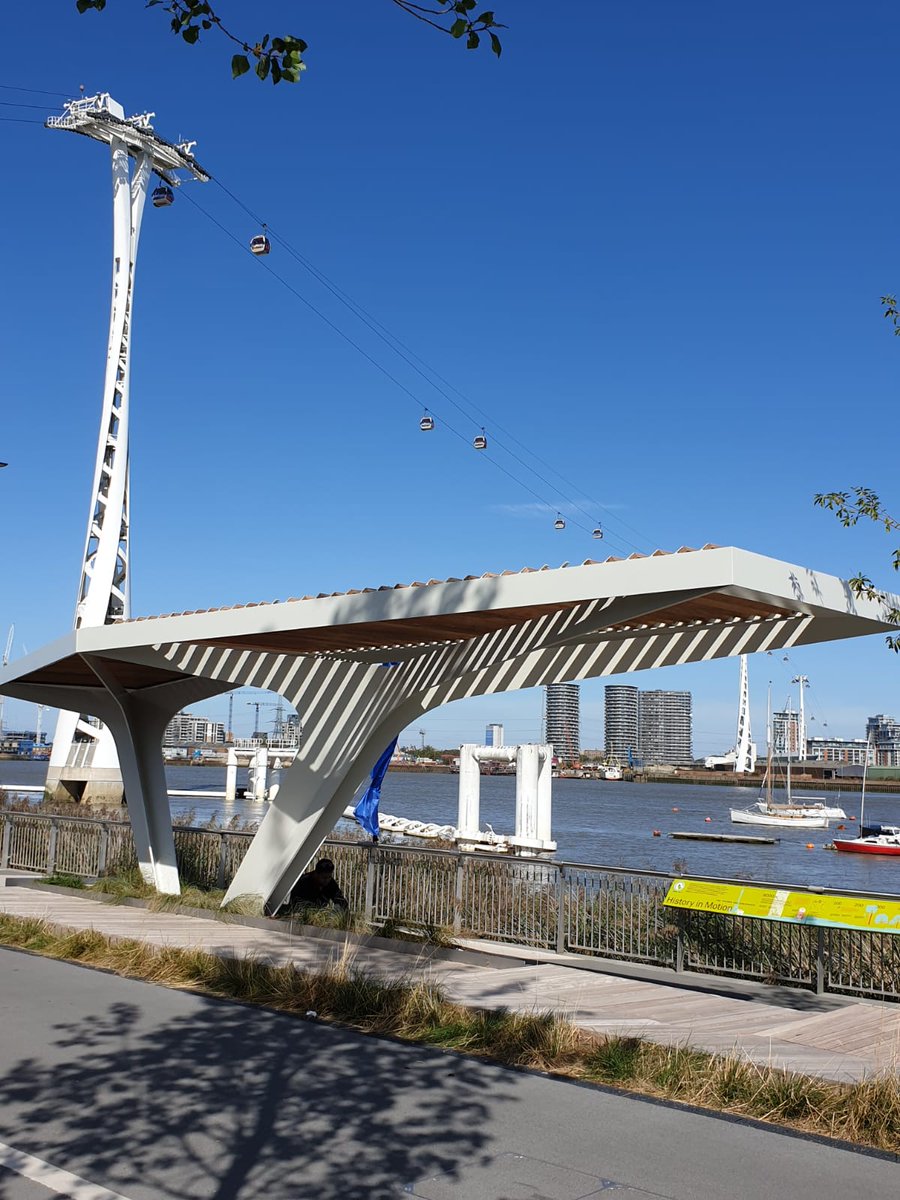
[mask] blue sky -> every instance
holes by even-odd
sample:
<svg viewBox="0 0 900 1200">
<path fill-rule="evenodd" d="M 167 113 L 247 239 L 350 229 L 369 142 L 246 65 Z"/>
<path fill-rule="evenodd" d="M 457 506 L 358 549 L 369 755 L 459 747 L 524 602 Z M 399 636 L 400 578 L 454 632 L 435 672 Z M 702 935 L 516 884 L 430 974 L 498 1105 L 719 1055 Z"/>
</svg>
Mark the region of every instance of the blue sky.
<svg viewBox="0 0 900 1200">
<path fill-rule="evenodd" d="M 880 314 L 879 295 L 898 290 L 896 96 L 900 17 L 888 3 L 729 6 L 595 3 L 567 7 L 565 18 L 530 0 L 497 0 L 497 15 L 509 23 L 501 61 L 434 35 L 383 0 L 221 6 L 235 28 L 291 30 L 311 43 L 303 82 L 294 87 L 229 79 L 227 46 L 214 36 L 192 49 L 173 39 L 162 15 L 130 0 L 79 17 L 71 0 L 43 5 L 54 54 L 6 54 L 0 116 L 40 119 L 63 99 L 10 91 L 11 85 L 62 93 L 109 91 L 131 112 L 152 110 L 161 135 L 196 138 L 199 162 L 487 416 L 467 420 L 336 301 L 297 261 L 276 247 L 269 265 L 416 397 L 408 396 L 218 229 L 211 216 L 243 242 L 258 227 L 215 183 L 187 187 L 171 209 L 146 212 L 137 272 L 132 375 L 132 568 L 134 612 L 154 613 L 594 557 L 600 547 L 581 529 L 552 530 L 556 510 L 585 522 L 573 500 L 604 522 L 606 552 L 730 543 L 838 575 L 862 570 L 894 587 L 887 536 L 875 527 L 847 532 L 812 504 L 813 493 L 867 483 L 900 511 L 894 443 L 900 346 Z M 16 657 L 71 627 L 97 435 L 108 316 L 111 230 L 108 152 L 81 137 L 0 121 L 7 175 L 2 195 L 6 281 L 1 293 L 3 502 L 7 535 L 0 592 L 0 641 L 14 622 Z M 790 673 L 811 678 L 818 719 L 834 735 L 861 736 L 869 712 L 900 713 L 897 659 L 876 638 L 797 651 L 788 662 L 750 660 L 755 729 L 761 737 L 767 678 L 786 696 Z M 736 720 L 737 662 L 640 674 L 639 685 L 693 690 L 696 752 L 727 749 Z M 459 704 L 425 719 L 428 741 L 480 740 L 485 720 L 501 720 L 522 741 L 540 736 L 540 696 L 527 693 Z M 418 433 L 424 404 L 470 437 L 486 425 L 492 462 L 444 429 Z M 583 687 L 583 745 L 602 745 L 602 680 Z M 34 39 L 33 17 L 23 5 L 0 18 L 7 50 Z M 7 700 L 4 725 L 33 724 L 34 707 Z M 207 707 L 223 720 L 224 699 Z"/>
</svg>

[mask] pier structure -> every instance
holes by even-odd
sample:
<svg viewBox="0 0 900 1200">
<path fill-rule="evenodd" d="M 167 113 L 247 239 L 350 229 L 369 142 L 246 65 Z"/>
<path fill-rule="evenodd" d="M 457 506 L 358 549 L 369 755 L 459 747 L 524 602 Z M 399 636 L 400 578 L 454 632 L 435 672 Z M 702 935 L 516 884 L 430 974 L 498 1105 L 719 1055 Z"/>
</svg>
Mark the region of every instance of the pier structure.
<svg viewBox="0 0 900 1200">
<path fill-rule="evenodd" d="M 548 744 L 525 744 L 513 746 L 491 746 L 464 743 L 460 748 L 458 819 L 454 837 L 463 850 L 483 845 L 486 837 L 480 828 L 480 763 L 485 761 L 516 763 L 515 834 L 502 839 L 515 855 L 525 856 L 556 851 L 556 842 L 552 839 L 551 816 L 552 762 L 553 746 Z"/>
<path fill-rule="evenodd" d="M 113 207 L 113 264 L 112 295 L 102 407 L 91 497 L 74 620 L 75 629 L 129 620 L 131 609 L 130 541 L 129 396 L 135 267 L 145 201 L 152 175 L 161 182 L 153 201 L 171 203 L 172 189 L 180 184 L 179 170 L 200 182 L 210 179 L 191 154 L 194 142 L 170 143 L 154 132 L 151 112 L 127 117 L 122 106 L 105 93 L 66 102 L 62 115 L 48 118 L 47 127 L 74 132 L 109 145 L 111 151 Z M 59 713 L 45 788 L 55 798 L 120 804 L 124 793 L 114 740 L 105 724 L 89 713 L 65 709 Z"/>
<path fill-rule="evenodd" d="M 160 892 L 179 893 L 179 882 L 160 742 L 167 723 L 182 708 L 244 685 L 273 690 L 303 714 L 304 740 L 229 887 L 225 900 L 252 893 L 276 909 L 393 738 L 430 711 L 460 699 L 892 631 L 889 611 L 900 599 L 858 597 L 844 580 L 736 548 L 707 547 L 550 569 L 545 568 L 309 596 L 300 599 L 78 626 L 60 639 L 0 672 L 3 694 L 90 714 L 108 725 L 117 745 L 141 872 Z"/>
</svg>

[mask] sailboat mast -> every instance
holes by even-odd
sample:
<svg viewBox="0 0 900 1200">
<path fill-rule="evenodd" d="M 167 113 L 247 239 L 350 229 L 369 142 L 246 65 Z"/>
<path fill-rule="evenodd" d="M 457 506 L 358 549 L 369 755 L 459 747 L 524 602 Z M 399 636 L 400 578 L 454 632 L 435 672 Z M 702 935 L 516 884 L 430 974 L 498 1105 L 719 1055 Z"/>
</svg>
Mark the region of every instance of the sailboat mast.
<svg viewBox="0 0 900 1200">
<path fill-rule="evenodd" d="M 767 807 L 771 809 L 772 803 L 772 718 L 771 695 L 771 681 L 769 681 L 767 697 L 767 759 L 766 782 L 766 795 Z"/>
<path fill-rule="evenodd" d="M 786 736 L 786 752 L 787 756 L 786 775 L 786 793 L 787 803 L 791 804 L 791 764 L 792 720 L 792 701 L 789 696 L 787 711 Z"/>
<path fill-rule="evenodd" d="M 859 823 L 859 836 L 862 837 L 862 828 L 864 821 L 864 813 L 865 795 L 867 772 L 870 752 L 871 736 L 868 736 L 867 741 L 861 791 L 861 803 Z"/>
</svg>

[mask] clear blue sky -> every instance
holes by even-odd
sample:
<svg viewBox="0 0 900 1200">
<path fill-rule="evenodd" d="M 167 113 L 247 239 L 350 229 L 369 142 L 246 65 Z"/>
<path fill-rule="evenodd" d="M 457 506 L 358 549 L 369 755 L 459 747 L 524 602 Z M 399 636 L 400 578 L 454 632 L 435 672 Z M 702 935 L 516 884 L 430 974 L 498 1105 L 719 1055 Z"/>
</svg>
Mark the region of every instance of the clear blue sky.
<svg viewBox="0 0 900 1200">
<path fill-rule="evenodd" d="M 298 87 L 229 79 L 229 48 L 216 36 L 191 49 L 171 37 L 163 14 L 130 0 L 79 17 L 72 0 L 41 4 L 45 28 L 36 29 L 33 5 L 4 12 L 5 84 L 65 93 L 109 91 L 131 112 L 153 110 L 163 136 L 196 138 L 198 161 L 488 416 L 468 421 L 332 298 L 295 260 L 276 248 L 270 265 L 420 399 L 411 400 L 186 200 L 146 214 L 138 265 L 132 377 L 132 565 L 134 612 L 145 614 L 590 558 L 602 548 L 580 529 L 552 530 L 575 498 L 607 528 L 606 552 L 730 543 L 838 575 L 863 570 L 891 587 L 890 539 L 874 527 L 847 532 L 811 503 L 814 492 L 868 483 L 898 512 L 896 444 L 900 344 L 880 315 L 879 295 L 899 289 L 897 106 L 900 17 L 891 4 L 577 4 L 558 10 L 526 0 L 496 0 L 508 29 L 501 61 L 433 34 L 383 0 L 221 5 L 233 25 L 248 32 L 292 30 L 310 42 L 307 71 Z M 78 136 L 0 121 L 4 151 L 2 337 L 4 551 L 0 595 L 0 641 L 14 621 L 16 657 L 71 627 L 96 443 L 108 316 L 111 226 L 108 151 Z M 790 662 L 750 660 L 755 729 L 761 740 L 766 679 L 783 701 L 791 672 L 811 677 L 816 716 L 832 734 L 861 737 L 867 713 L 900 713 L 899 661 L 875 638 L 795 652 Z M 639 685 L 693 690 L 696 752 L 727 749 L 735 733 L 736 661 L 641 674 Z M 423 722 L 429 742 L 480 741 L 485 720 L 500 720 L 521 741 L 540 736 L 540 696 L 526 693 L 457 705 Z M 182 188 L 243 242 L 258 229 L 221 189 L 214 184 Z M 470 437 L 485 424 L 493 456 L 540 494 L 541 501 L 445 429 L 418 433 L 423 403 Z M 2 90 L 0 115 L 40 119 L 62 100 Z M 583 745 L 602 745 L 602 680 L 583 687 Z M 558 478 L 516 446 L 529 471 L 503 453 L 502 426 L 563 475 L 562 495 L 533 475 Z M 34 707 L 7 701 L 4 725 L 34 725 Z"/>
</svg>

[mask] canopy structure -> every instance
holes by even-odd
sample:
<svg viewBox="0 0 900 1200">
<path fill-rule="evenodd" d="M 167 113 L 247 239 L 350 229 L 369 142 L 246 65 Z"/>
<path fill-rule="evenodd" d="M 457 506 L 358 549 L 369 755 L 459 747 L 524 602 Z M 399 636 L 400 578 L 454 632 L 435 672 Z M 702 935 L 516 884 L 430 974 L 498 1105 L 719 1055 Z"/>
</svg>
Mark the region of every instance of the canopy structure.
<svg viewBox="0 0 900 1200">
<path fill-rule="evenodd" d="M 0 691 L 11 696 L 95 715 L 109 726 L 115 739 L 142 872 L 161 892 L 178 893 L 179 886 L 161 750 L 163 728 L 176 713 L 191 703 L 245 685 L 275 690 L 297 709 L 302 719 L 303 741 L 294 766 L 287 771 L 225 898 L 257 893 L 273 908 L 283 900 L 311 853 L 330 831 L 384 749 L 401 730 L 438 706 L 463 698 L 890 631 L 885 609 L 900 602 L 858 599 L 846 581 L 735 548 L 708 547 L 622 559 L 411 584 L 81 627 L 0 674 Z"/>
</svg>

